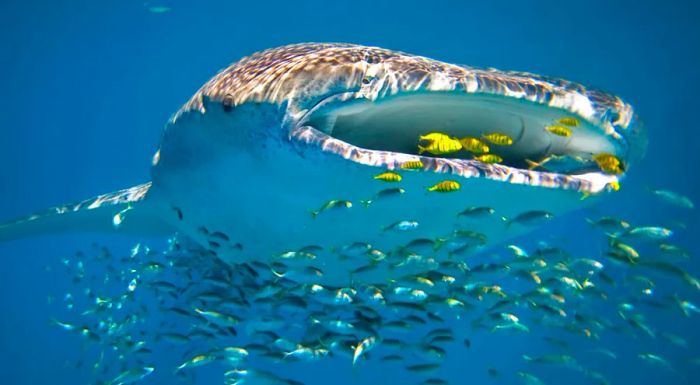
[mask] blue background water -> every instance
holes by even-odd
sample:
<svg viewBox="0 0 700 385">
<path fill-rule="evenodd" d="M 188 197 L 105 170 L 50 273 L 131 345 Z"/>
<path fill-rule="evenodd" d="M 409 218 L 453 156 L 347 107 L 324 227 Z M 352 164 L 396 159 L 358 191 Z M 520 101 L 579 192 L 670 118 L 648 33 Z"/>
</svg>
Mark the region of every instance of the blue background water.
<svg viewBox="0 0 700 385">
<path fill-rule="evenodd" d="M 149 163 L 165 121 L 195 90 L 222 67 L 257 50 L 295 42 L 338 41 L 374 45 L 419 54 L 455 63 L 519 70 L 562 77 L 617 93 L 633 104 L 649 129 L 650 145 L 646 158 L 635 167 L 623 185 L 623 190 L 595 208 L 570 215 L 537 235 L 564 234 L 573 239 L 572 248 L 585 247 L 589 235 L 577 224 L 589 213 L 618 213 L 637 222 L 654 224 L 673 219 L 684 221 L 689 229 L 674 239 L 697 256 L 698 211 L 681 211 L 652 199 L 645 191 L 647 186 L 675 189 L 700 203 L 700 147 L 697 138 L 697 91 L 700 87 L 700 13 L 696 2 L 617 1 L 560 2 L 358 1 L 330 4 L 326 1 L 291 2 L 163 1 L 173 11 L 162 14 L 150 13 L 140 1 L 113 0 L 31 1 L 4 0 L 0 5 L 0 218 L 16 217 L 41 208 L 140 183 L 149 179 Z M 81 357 L 81 340 L 47 324 L 57 307 L 47 304 L 47 294 L 59 297 L 70 288 L 70 277 L 45 270 L 62 257 L 96 240 L 124 245 L 125 241 L 79 235 L 47 237 L 1 245 L 0 302 L 0 384 L 73 384 L 90 382 L 90 370 L 74 370 L 73 363 Z M 698 353 L 697 319 L 663 315 L 654 320 L 654 324 L 687 337 L 692 346 L 687 349 L 672 348 L 663 340 L 642 342 L 627 338 L 603 341 L 618 350 L 620 358 L 605 369 L 613 383 L 694 383 L 699 368 L 683 362 Z M 473 338 L 477 348 L 447 356 L 446 369 L 456 383 L 514 383 L 513 371 L 524 369 L 516 347 L 535 343 L 524 337 L 496 337 L 485 335 Z M 636 357 L 640 346 L 650 347 L 677 362 L 677 374 L 649 366 Z M 327 376 L 339 369 L 323 363 L 306 372 L 304 378 Z M 556 371 L 540 376 L 551 384 L 562 383 L 572 372 Z M 366 368 L 380 384 L 384 371 L 377 365 Z M 414 377 L 395 372 L 391 381 L 417 382 Z M 485 367 L 498 367 L 501 378 L 489 379 Z M 687 266 L 698 275 L 700 266 L 694 261 Z M 575 378 L 572 383 L 592 383 Z"/>
</svg>

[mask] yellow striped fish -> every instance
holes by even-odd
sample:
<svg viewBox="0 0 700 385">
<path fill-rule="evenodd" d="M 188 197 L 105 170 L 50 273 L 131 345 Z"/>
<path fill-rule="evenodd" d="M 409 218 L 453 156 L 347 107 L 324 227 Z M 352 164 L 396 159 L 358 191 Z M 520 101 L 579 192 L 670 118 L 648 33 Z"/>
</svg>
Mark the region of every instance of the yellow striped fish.
<svg viewBox="0 0 700 385">
<path fill-rule="evenodd" d="M 462 145 L 464 149 L 475 154 L 479 154 L 488 153 L 490 150 L 487 144 L 477 138 L 471 137 L 464 137 L 459 140 Z"/>
<path fill-rule="evenodd" d="M 451 192 L 459 190 L 461 186 L 457 181 L 451 180 L 445 180 L 434 185 L 428 188 L 428 191 L 445 193 L 446 192 Z"/>
<path fill-rule="evenodd" d="M 423 162 L 419 160 L 410 160 L 412 161 L 407 161 L 402 163 L 400 166 L 401 169 L 411 170 L 422 169 L 424 166 Z"/>
<path fill-rule="evenodd" d="M 501 146 L 507 146 L 513 144 L 513 139 L 509 135 L 502 133 L 498 132 L 494 132 L 489 134 L 483 134 L 482 137 L 494 144 Z"/>
<path fill-rule="evenodd" d="M 563 125 L 549 125 L 545 127 L 547 131 L 555 135 L 563 137 L 569 137 L 572 135 L 572 131 L 570 128 Z"/>
<path fill-rule="evenodd" d="M 428 152 L 434 155 L 442 155 L 452 153 L 462 149 L 462 144 L 457 140 L 445 134 L 439 133 L 430 133 L 419 137 L 419 142 L 427 142 L 426 146 L 418 145 L 418 150 L 419 154 L 426 152 Z"/>
<path fill-rule="evenodd" d="M 609 174 L 613 174 L 615 175 L 624 173 L 624 166 L 618 157 L 612 154 L 606 153 L 601 153 L 595 155 L 592 157 L 601 170 Z"/>
<path fill-rule="evenodd" d="M 564 117 L 557 120 L 557 123 L 568 126 L 572 127 L 576 127 L 580 125 L 580 121 L 576 118 L 572 117 Z"/>
<path fill-rule="evenodd" d="M 504 160 L 501 156 L 494 154 L 482 154 L 484 155 L 475 156 L 474 159 L 482 162 L 485 163 L 491 164 L 500 163 Z"/>
<path fill-rule="evenodd" d="M 395 172 L 388 171 L 374 176 L 373 179 L 388 182 L 399 182 L 402 180 L 402 176 L 399 174 Z"/>
</svg>

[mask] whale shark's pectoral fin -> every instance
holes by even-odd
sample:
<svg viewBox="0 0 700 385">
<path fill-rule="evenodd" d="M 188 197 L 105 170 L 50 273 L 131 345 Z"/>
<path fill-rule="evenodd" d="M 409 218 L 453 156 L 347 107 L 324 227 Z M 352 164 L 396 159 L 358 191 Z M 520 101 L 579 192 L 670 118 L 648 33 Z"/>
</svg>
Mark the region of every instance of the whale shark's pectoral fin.
<svg viewBox="0 0 700 385">
<path fill-rule="evenodd" d="M 152 199 L 146 199 L 152 183 L 148 182 L 137 186 L 102 195 L 76 203 L 50 208 L 26 217 L 0 224 L 0 242 L 5 241 L 50 233 L 78 231 L 92 231 L 104 233 L 117 232 L 147 234 L 162 234 L 172 230 L 158 218 L 157 212 L 161 207 Z"/>
</svg>

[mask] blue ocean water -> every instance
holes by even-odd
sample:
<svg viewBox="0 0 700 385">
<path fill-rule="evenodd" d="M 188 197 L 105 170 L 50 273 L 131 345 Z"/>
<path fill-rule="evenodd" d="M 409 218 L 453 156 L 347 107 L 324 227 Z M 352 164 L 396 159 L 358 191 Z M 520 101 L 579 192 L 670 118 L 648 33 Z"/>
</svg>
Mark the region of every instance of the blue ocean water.
<svg viewBox="0 0 700 385">
<path fill-rule="evenodd" d="M 474 66 L 518 70 L 566 78 L 618 94 L 634 105 L 648 130 L 649 146 L 646 156 L 624 179 L 621 190 L 595 206 L 572 213 L 518 241 L 533 247 L 538 239 L 566 239 L 566 249 L 586 255 L 600 252 L 602 241 L 582 219 L 593 216 L 614 215 L 638 224 L 665 225 L 682 221 L 672 240 L 689 251 L 690 258 L 677 263 L 693 275 L 698 275 L 698 210 L 684 210 L 657 200 L 647 189 L 662 188 L 677 191 L 700 203 L 700 150 L 694 128 L 697 118 L 695 91 L 700 88 L 700 30 L 698 5 L 692 2 L 618 1 L 561 2 L 557 1 L 509 2 L 408 1 L 302 2 L 167 1 L 157 2 L 99 0 L 53 1 L 4 1 L 0 5 L 0 152 L 0 219 L 12 218 L 50 206 L 141 183 L 149 179 L 149 164 L 165 122 L 204 82 L 229 63 L 258 50 L 302 41 L 349 42 L 383 47 Z M 592 384 L 601 382 L 567 366 L 529 364 L 520 356 L 567 352 L 582 364 L 604 374 L 611 384 L 696 383 L 699 370 L 697 312 L 686 316 L 666 296 L 676 294 L 700 305 L 699 293 L 669 277 L 654 277 L 660 306 L 643 308 L 646 321 L 656 332 L 654 338 L 630 326 L 619 332 L 605 325 L 598 340 L 578 340 L 561 331 L 552 331 L 555 337 L 573 341 L 568 349 L 554 348 L 541 339 L 542 331 L 528 334 L 491 333 L 487 330 L 461 330 L 469 336 L 471 348 L 451 344 L 438 372 L 425 375 L 372 359 L 353 369 L 347 356 L 312 362 L 268 364 L 276 374 L 306 383 L 419 383 L 427 377 L 446 378 L 453 384 L 524 384 L 516 372 L 531 372 L 548 384 Z M 0 278 L 0 384 L 90 384 L 115 378 L 127 362 L 108 352 L 108 375 L 92 368 L 100 356 L 93 343 L 50 323 L 51 318 L 70 318 L 64 297 L 67 292 L 77 296 L 89 285 L 75 284 L 60 262 L 80 249 L 90 251 L 92 242 L 109 246 L 115 253 L 126 254 L 137 241 L 147 241 L 155 248 L 165 248 L 165 240 L 72 234 L 17 241 L 0 245 L 3 266 Z M 172 363 L 181 361 L 186 349 L 161 348 L 155 343 L 149 361 L 157 370 L 141 383 L 176 383 Z M 198 367 L 182 383 L 222 383 L 221 366 Z M 661 355 L 673 365 L 673 370 L 639 359 L 639 352 Z M 160 318 L 155 315 L 138 320 L 146 330 L 158 330 Z M 677 346 L 661 335 L 669 331 L 687 340 L 687 346 Z M 616 352 L 616 360 L 589 353 L 600 346 Z M 588 313 L 608 311 L 614 301 Z M 156 6 L 168 7 L 168 12 L 154 12 Z M 102 283 L 98 280 L 90 288 L 98 292 Z"/>
</svg>

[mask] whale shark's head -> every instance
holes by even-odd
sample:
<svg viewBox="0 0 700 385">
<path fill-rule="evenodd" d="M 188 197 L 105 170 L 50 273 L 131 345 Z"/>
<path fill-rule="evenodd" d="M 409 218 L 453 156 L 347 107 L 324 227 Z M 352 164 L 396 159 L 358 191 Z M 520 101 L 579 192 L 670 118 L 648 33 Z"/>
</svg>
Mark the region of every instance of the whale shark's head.
<svg viewBox="0 0 700 385">
<path fill-rule="evenodd" d="M 619 187 L 619 181 L 645 150 L 645 136 L 630 105 L 617 97 L 570 82 L 525 73 L 475 69 L 382 49 L 342 44 L 302 44 L 264 51 L 237 62 L 214 77 L 175 115 L 167 128 L 154 170 L 154 187 L 178 213 L 175 225 L 207 247 L 211 232 L 225 232 L 235 246 L 209 248 L 216 255 L 234 254 L 233 258 L 263 260 L 310 245 L 321 245 L 327 250 L 338 250 L 353 242 L 364 242 L 389 253 L 417 238 L 444 239 L 466 229 L 482 234 L 483 245 L 526 231 L 536 221 L 524 220 L 542 213 L 543 222 Z M 438 134 L 454 145 L 469 137 L 488 146 L 488 151 L 470 151 L 465 144 L 449 149 L 425 150 L 427 134 Z M 401 181 L 393 184 L 373 177 L 388 170 L 401 174 Z M 439 194 L 436 185 L 447 180 L 458 182 L 450 193 Z M 479 208 L 494 215 L 476 219 L 459 213 Z M 404 221 L 419 225 L 392 232 L 392 225 Z M 343 278 L 352 267 L 340 269 L 333 265 Z"/>
<path fill-rule="evenodd" d="M 392 168 L 405 159 L 417 159 L 419 137 L 430 132 L 439 132 L 455 138 L 471 137 L 480 138 L 493 132 L 505 133 L 515 140 L 510 146 L 493 145 L 490 152 L 503 159 L 495 165 L 473 160 L 474 154 L 466 150 L 437 156 L 428 154 L 420 159 L 435 172 L 446 171 L 464 176 L 481 177 L 555 188 L 570 188 L 589 193 L 597 193 L 624 174 L 629 166 L 644 153 L 646 138 L 631 106 L 618 97 L 564 80 L 548 78 L 528 73 L 478 69 L 455 65 L 384 49 L 342 44 L 300 44 L 261 52 L 234 64 L 209 82 L 180 112 L 203 108 L 203 97 L 218 101 L 230 108 L 249 103 L 277 103 L 286 107 L 285 124 L 279 129 L 288 130 L 292 140 L 322 144 L 324 151 L 336 153 L 351 161 Z M 614 155 L 622 164 L 621 172 L 611 174 L 601 170 L 594 157 L 602 153 Z M 563 134 L 553 134 L 547 127 L 560 126 L 561 119 L 570 119 L 575 125 Z"/>
</svg>

